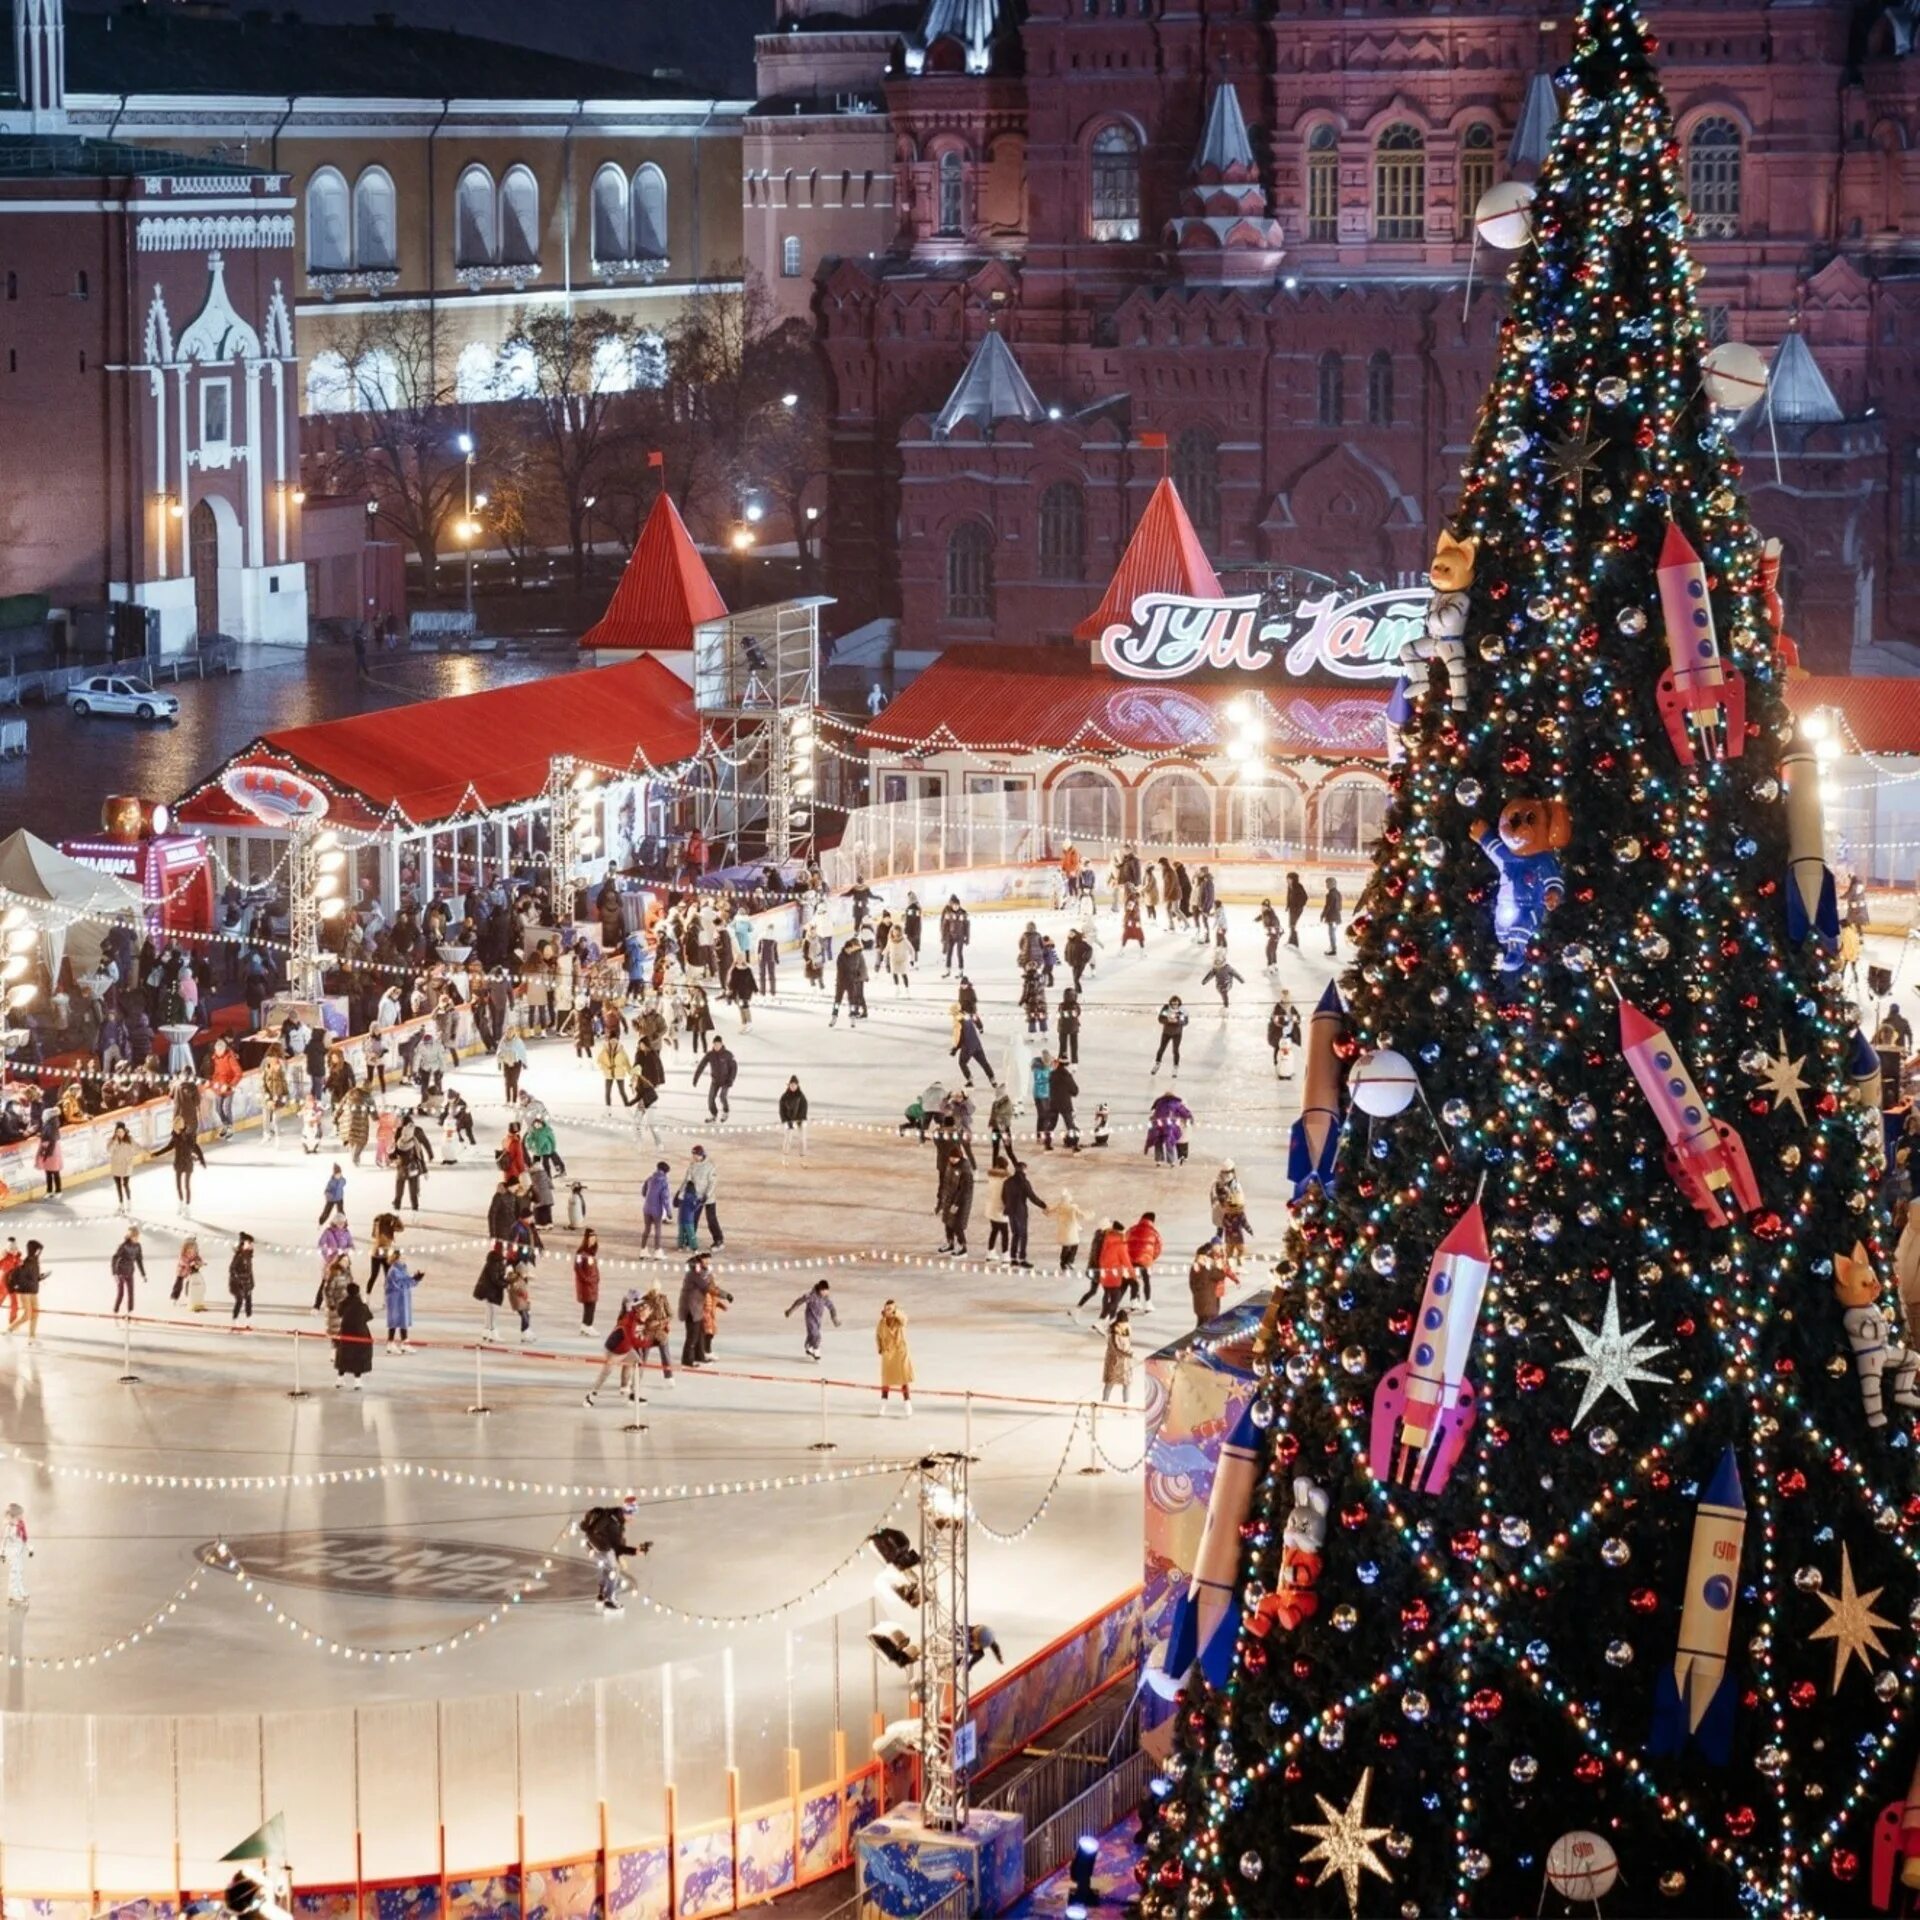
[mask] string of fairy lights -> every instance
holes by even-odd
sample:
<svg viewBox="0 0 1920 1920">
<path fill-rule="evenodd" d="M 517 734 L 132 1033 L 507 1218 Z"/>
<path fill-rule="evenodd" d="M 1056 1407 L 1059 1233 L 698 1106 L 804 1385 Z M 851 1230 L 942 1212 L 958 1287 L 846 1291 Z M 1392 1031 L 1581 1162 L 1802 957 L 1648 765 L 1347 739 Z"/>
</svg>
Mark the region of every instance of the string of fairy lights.
<svg viewBox="0 0 1920 1920">
<path fill-rule="evenodd" d="M 1517 266 L 1499 376 L 1477 434 L 1459 524 L 1504 561 L 1509 630 L 1473 643 L 1474 712 L 1423 718 L 1402 772 L 1363 926 L 1360 980 L 1349 1009 L 1359 1046 L 1400 1046 L 1431 1067 L 1443 1042 L 1419 1043 L 1426 1025 L 1487 1056 L 1483 1110 L 1442 1108 L 1454 1151 L 1374 1176 L 1393 1143 L 1343 1157 L 1335 1197 L 1307 1195 L 1290 1252 L 1297 1267 L 1280 1376 L 1258 1381 L 1252 1417 L 1272 1435 L 1253 1513 L 1273 1517 L 1329 1435 L 1356 1507 L 1340 1517 L 1350 1563 L 1380 1534 L 1405 1563 L 1407 1649 L 1359 1684 L 1334 1684 L 1296 1713 L 1276 1648 L 1241 1629 L 1229 1683 L 1187 1706 L 1147 1864 L 1147 1909 L 1158 1916 L 1271 1912 L 1275 1790 L 1321 1785 L 1323 1879 L 1344 1873 L 1346 1898 L 1421 1861 L 1413 1823 L 1365 1827 L 1368 1770 L 1355 1797 L 1302 1761 L 1343 1750 L 1354 1717 L 1396 1690 L 1403 1724 L 1441 1723 L 1447 1790 L 1428 1799 L 1452 1872 L 1424 1860 L 1430 1896 L 1401 1910 L 1478 1910 L 1484 1880 L 1501 1911 L 1522 1903 L 1513 1856 L 1539 1873 L 1525 1821 L 1503 1828 L 1494 1784 L 1500 1672 L 1517 1676 L 1561 1715 L 1579 1741 L 1578 1782 L 1622 1779 L 1757 1911 L 1810 1910 L 1804 1875 L 1820 1860 L 1842 1881 L 1859 1871 L 1842 1838 L 1904 1728 L 1917 1657 L 1881 1667 L 1870 1693 L 1886 1714 L 1856 1749 L 1805 1751 L 1813 1685 L 1789 1659 L 1786 1605 L 1810 1568 L 1788 1575 L 1785 1541 L 1808 1534 L 1799 1448 L 1836 1476 L 1828 1511 L 1859 1513 L 1913 1573 L 1906 1519 L 1875 1482 L 1886 1471 L 1825 1434 L 1801 1380 L 1852 1371 L 1835 1349 L 1820 1285 L 1834 1274 L 1827 1234 L 1856 1236 L 1887 1271 L 1861 1168 L 1866 1123 L 1838 1096 L 1810 1097 L 1804 1135 L 1781 1146 L 1767 1184 L 1785 1195 L 1701 1249 L 1685 1208 L 1647 1205 L 1597 1157 L 1601 1114 L 1570 1070 L 1602 1065 L 1616 976 L 1670 1019 L 1660 982 L 1682 979 L 1688 1033 L 1756 1035 L 1784 1009 L 1814 1090 L 1843 1088 L 1847 1025 L 1830 978 L 1783 954 L 1778 879 L 1784 860 L 1743 818 L 1779 798 L 1772 771 L 1716 759 L 1682 777 L 1642 747 L 1644 658 L 1613 672 L 1603 644 L 1637 540 L 1684 497 L 1733 623 L 1728 654 L 1758 695 L 1760 758 L 1770 757 L 1779 705 L 1750 529 L 1740 511 L 1726 439 L 1695 407 L 1697 334 L 1671 130 L 1631 0 L 1584 0 L 1561 132 L 1534 204 L 1539 252 Z M 1680 1787 L 1610 1725 L 1637 1692 L 1567 1681 L 1568 1656 L 1520 1625 L 1533 1590 L 1627 1566 L 1654 1493 L 1697 1490 L 1702 1442 L 1738 1422 L 1747 1472 L 1749 1653 L 1760 1774 L 1838 1777 L 1808 1834 L 1793 1796 L 1772 1794 L 1768 1821 L 1736 1796 Z M 1598 772 L 1615 781 L 1645 822 L 1595 859 L 1647 895 L 1604 954 L 1567 941 L 1557 995 L 1486 975 L 1437 878 L 1459 842 L 1425 824 L 1481 803 L 1469 766 L 1495 764 L 1529 790 L 1572 791 Z M 1381 1363 L 1338 1331 L 1363 1289 L 1391 1276 L 1410 1221 L 1458 1211 L 1460 1175 L 1486 1172 L 1495 1254 L 1474 1352 L 1486 1399 L 1442 1516 L 1380 1475 L 1353 1382 Z M 1650 1437 L 1628 1448 L 1609 1424 L 1551 1438 L 1597 1466 L 1596 1488 L 1536 1539 L 1513 1469 L 1508 1418 L 1550 1379 L 1534 1358 L 1538 1322 L 1558 1319 L 1554 1259 L 1608 1268 L 1618 1248 L 1643 1299 L 1669 1287 L 1666 1315 L 1694 1361 Z M 1760 1112 L 1735 1044 L 1688 1055 L 1710 1110 Z M 1278 1520 L 1257 1520 L 1240 1574 L 1249 1611 L 1279 1570 Z M 1590 473 L 1588 436 L 1625 431 L 1643 456 Z M 1608 1635 L 1594 1615 L 1595 1672 L 1633 1665 L 1634 1639 Z M 1638 1897 L 1699 1901 L 1685 1867 L 1669 1865 Z M 1550 1253 L 1564 1227 L 1554 1192 L 1570 1197 L 1583 1237 L 1570 1257 Z M 1541 484 L 1541 420 L 1558 418 L 1557 486 Z M 1413 1680 L 1425 1670 L 1446 1673 L 1452 1717 Z M 1343 1602 L 1314 1631 L 1349 1635 L 1364 1621 Z M 1582 491 L 1608 509 L 1601 538 L 1583 536 Z M 1524 1794 L 1543 1763 L 1515 1752 L 1512 1786 Z M 1634 642 L 1649 623 L 1630 599 L 1617 632 Z M 1373 1553 L 1349 1569 L 1365 1588 L 1384 1576 Z M 1421 1813 L 1403 1756 L 1394 1798 Z M 1660 1606 L 1652 1587 L 1633 1593 L 1632 1615 Z M 1442 1018 L 1408 1015 L 1423 987 Z"/>
</svg>

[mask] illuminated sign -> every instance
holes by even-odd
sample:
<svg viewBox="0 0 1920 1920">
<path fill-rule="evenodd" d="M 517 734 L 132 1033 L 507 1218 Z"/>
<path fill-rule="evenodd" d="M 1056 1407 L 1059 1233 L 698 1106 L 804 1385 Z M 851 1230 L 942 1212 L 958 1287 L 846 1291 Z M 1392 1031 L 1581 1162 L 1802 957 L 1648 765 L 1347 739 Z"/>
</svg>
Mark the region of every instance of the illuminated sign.
<svg viewBox="0 0 1920 1920">
<path fill-rule="evenodd" d="M 1375 590 L 1344 601 L 1335 594 L 1301 602 L 1290 615 L 1262 614 L 1262 596 L 1252 595 L 1210 600 L 1153 592 L 1136 598 L 1130 622 L 1114 622 L 1101 633 L 1098 654 L 1111 671 L 1131 679 L 1166 681 L 1204 670 L 1263 671 L 1283 652 L 1282 671 L 1297 678 L 1317 670 L 1353 680 L 1393 680 L 1401 674 L 1403 652 L 1422 633 L 1430 589 L 1425 585 Z"/>
<path fill-rule="evenodd" d="M 228 769 L 219 779 L 223 792 L 267 826 L 285 828 L 323 818 L 328 810 L 328 798 L 313 782 L 293 772 L 273 767 L 245 765 Z"/>
</svg>

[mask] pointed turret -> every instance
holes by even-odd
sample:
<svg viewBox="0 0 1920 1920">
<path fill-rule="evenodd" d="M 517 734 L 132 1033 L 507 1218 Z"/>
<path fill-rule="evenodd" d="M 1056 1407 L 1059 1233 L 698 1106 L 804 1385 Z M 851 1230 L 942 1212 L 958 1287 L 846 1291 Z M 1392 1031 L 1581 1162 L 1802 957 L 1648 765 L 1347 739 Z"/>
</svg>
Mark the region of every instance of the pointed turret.
<svg viewBox="0 0 1920 1920">
<path fill-rule="evenodd" d="M 583 650 L 689 652 L 694 645 L 694 628 L 707 621 L 726 617 L 727 609 L 670 496 L 662 489 L 655 500 L 605 615 L 581 638 Z"/>
<path fill-rule="evenodd" d="M 1046 409 L 1038 399 L 1004 337 L 997 331 L 988 331 L 983 338 L 933 425 L 936 436 L 947 437 L 963 422 L 970 422 L 989 434 L 999 420 L 1014 419 L 1030 424 L 1046 417 Z"/>
<path fill-rule="evenodd" d="M 1268 216 L 1268 204 L 1234 83 L 1223 77 L 1212 94 L 1204 130 L 1181 201 L 1181 213 L 1168 224 L 1167 237 L 1183 278 L 1194 285 L 1250 284 L 1273 279 L 1283 255 L 1281 225 Z"/>
<path fill-rule="evenodd" d="M 1218 600 L 1223 596 L 1219 581 L 1171 479 L 1163 478 L 1157 485 L 1122 556 L 1098 609 L 1075 628 L 1076 637 L 1094 642 L 1094 660 L 1100 659 L 1099 638 L 1108 626 L 1130 622 L 1135 602 L 1142 595 L 1158 593 L 1200 600 Z"/>
<path fill-rule="evenodd" d="M 997 43 L 1007 36 L 1013 24 L 1011 0 L 928 0 L 919 33 L 908 41 L 906 57 L 909 72 L 920 73 L 934 50 L 946 42 L 958 49 L 959 63 L 968 74 L 984 74 L 992 70 Z M 936 57 L 935 66 L 950 71 L 950 64 Z"/>
<path fill-rule="evenodd" d="M 1808 427 L 1841 423 L 1846 416 L 1804 336 L 1796 331 L 1787 334 L 1777 351 L 1770 370 L 1765 394 L 1752 411 L 1762 418 L 1770 411 L 1776 426 Z"/>
<path fill-rule="evenodd" d="M 1532 75 L 1509 149 L 1508 172 L 1512 178 L 1531 180 L 1537 176 L 1551 146 L 1559 118 L 1558 102 L 1551 75 L 1543 70 Z"/>
</svg>

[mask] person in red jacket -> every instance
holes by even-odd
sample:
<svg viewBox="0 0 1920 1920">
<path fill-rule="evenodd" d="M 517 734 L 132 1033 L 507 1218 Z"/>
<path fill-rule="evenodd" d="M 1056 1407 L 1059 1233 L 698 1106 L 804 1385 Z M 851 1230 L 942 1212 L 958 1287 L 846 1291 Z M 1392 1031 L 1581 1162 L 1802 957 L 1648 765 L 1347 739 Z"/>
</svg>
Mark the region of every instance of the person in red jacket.
<svg viewBox="0 0 1920 1920">
<path fill-rule="evenodd" d="M 593 1387 L 584 1395 L 584 1405 L 593 1406 L 597 1395 L 615 1369 L 619 1369 L 621 1391 L 630 1391 L 633 1384 L 642 1339 L 641 1296 L 636 1290 L 625 1294 L 617 1321 L 605 1338 L 603 1363 Z"/>
<path fill-rule="evenodd" d="M 1100 1294 L 1100 1323 L 1111 1321 L 1120 1310 L 1125 1289 L 1132 1281 L 1134 1270 L 1130 1256 L 1128 1231 L 1121 1221 L 1111 1221 L 1100 1237 L 1091 1277 L 1097 1283 Z"/>
<path fill-rule="evenodd" d="M 218 1039 L 213 1045 L 207 1075 L 213 1092 L 219 1139 L 231 1138 L 234 1129 L 234 1093 L 242 1077 L 242 1066 L 237 1054 L 225 1039 Z"/>
<path fill-rule="evenodd" d="M 1138 1293 L 1141 1313 L 1151 1312 L 1151 1270 L 1162 1251 L 1163 1241 L 1155 1223 L 1156 1215 L 1148 1210 L 1127 1230 L 1126 1239 L 1127 1254 L 1133 1269 L 1128 1285 L 1130 1295 Z"/>
</svg>

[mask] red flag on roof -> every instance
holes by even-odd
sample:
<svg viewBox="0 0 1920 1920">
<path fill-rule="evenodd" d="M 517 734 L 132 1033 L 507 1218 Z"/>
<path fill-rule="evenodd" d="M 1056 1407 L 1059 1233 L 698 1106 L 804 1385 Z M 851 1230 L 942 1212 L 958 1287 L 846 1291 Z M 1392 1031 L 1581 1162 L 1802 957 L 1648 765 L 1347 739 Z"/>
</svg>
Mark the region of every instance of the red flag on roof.
<svg viewBox="0 0 1920 1920">
<path fill-rule="evenodd" d="M 1097 611 L 1075 627 L 1075 638 L 1095 641 L 1108 625 L 1130 621 L 1135 600 L 1141 595 L 1158 592 L 1200 599 L 1223 598 L 1221 586 L 1171 480 L 1163 477 L 1152 494 Z"/>
<path fill-rule="evenodd" d="M 690 650 L 695 625 L 726 616 L 727 610 L 669 495 L 659 493 L 605 614 L 581 639 L 583 649 Z"/>
<path fill-rule="evenodd" d="M 1165 450 L 1169 444 L 1168 435 L 1163 432 L 1143 431 L 1138 437 L 1138 444 L 1144 449 Z"/>
<path fill-rule="evenodd" d="M 664 469 L 664 451 L 656 449 L 649 452 L 648 457 L 648 466 L 652 469 Z"/>
</svg>

